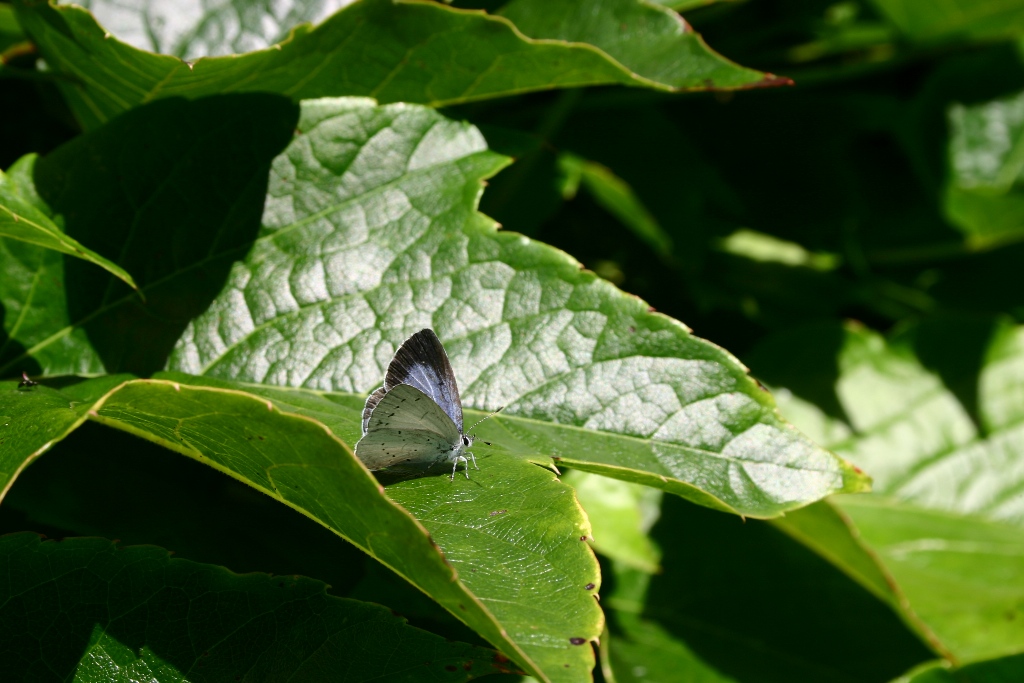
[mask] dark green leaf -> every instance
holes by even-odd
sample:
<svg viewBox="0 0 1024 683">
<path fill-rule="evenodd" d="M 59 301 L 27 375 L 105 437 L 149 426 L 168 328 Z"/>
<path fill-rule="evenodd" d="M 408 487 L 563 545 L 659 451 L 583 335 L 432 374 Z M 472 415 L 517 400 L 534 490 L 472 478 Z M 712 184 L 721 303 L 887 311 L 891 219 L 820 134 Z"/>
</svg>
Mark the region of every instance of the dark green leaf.
<svg viewBox="0 0 1024 683">
<path fill-rule="evenodd" d="M 462 681 L 506 669 L 493 651 L 450 641 L 409 626 L 381 606 L 326 595 L 326 584 L 301 577 L 273 577 L 263 574 L 233 574 L 225 569 L 175 558 L 153 545 L 120 547 L 109 541 L 89 538 L 43 541 L 33 534 L 12 534 L 0 538 L 3 589 L 0 593 L 0 674 L 6 680 L 132 681 L 142 679 L 157 682 L 290 679 L 308 681 Z"/>
<path fill-rule="evenodd" d="M 23 196 L 22 189 L 33 190 L 31 184 L 26 188 L 17 187 L 17 179 L 24 175 L 30 176 L 35 160 L 34 156 L 24 158 L 7 174 L 0 173 L 0 237 L 18 240 L 86 260 L 106 270 L 133 288 L 138 289 L 131 276 L 122 268 L 66 235 L 54 221 L 30 199 Z"/>
<path fill-rule="evenodd" d="M 113 376 L 89 381 L 63 391 L 40 385 L 18 386 L 23 383 L 19 381 L 0 382 L 0 499 L 7 492 L 20 472 L 38 457 L 82 423 L 95 402 L 112 388 L 128 378 Z"/>
<path fill-rule="evenodd" d="M 820 558 L 766 523 L 753 520 L 745 522 L 667 496 L 651 537 L 663 548 L 662 572 L 653 576 L 613 563 L 601 601 L 608 610 L 611 637 L 607 644 L 616 681 L 681 683 L 694 680 L 774 682 L 811 681 L 882 681 L 897 676 L 915 663 L 934 657 L 887 606 Z"/>
<path fill-rule="evenodd" d="M 128 371 L 145 375 L 161 368 L 189 319 L 204 309 L 221 288 L 231 262 L 246 251 L 256 234 L 265 197 L 268 165 L 294 132 L 296 108 L 283 98 L 263 95 L 240 95 L 194 101 L 170 100 L 130 112 L 102 130 L 77 138 L 30 166 L 19 165 L 20 188 L 30 187 L 52 214 L 61 216 L 67 234 L 95 248 L 135 275 L 145 299 L 91 264 L 8 239 L 2 240 L 4 272 L 0 300 L 7 312 L 4 323 L 9 340 L 0 357 L 0 373 L 10 376 L 24 369 L 40 370 L 47 375 Z"/>
<path fill-rule="evenodd" d="M 649 75 L 635 73 L 591 45 L 525 38 L 510 21 L 480 13 L 456 10 L 437 3 L 364 0 L 341 10 L 315 29 L 300 26 L 285 43 L 239 56 L 210 57 L 189 64 L 176 57 L 147 53 L 110 37 L 85 9 L 72 6 L 52 7 L 44 3 L 18 2 L 19 19 L 45 55 L 50 66 L 73 81 L 60 87 L 83 127 L 93 128 L 122 112 L 150 100 L 175 96 L 193 98 L 228 92 L 274 92 L 298 100 L 341 95 L 368 95 L 382 102 L 406 101 L 438 106 L 544 89 L 601 84 L 630 84 L 666 90 L 710 87 L 704 80 L 717 79 L 711 86 L 739 87 L 768 82 L 761 73 L 736 67 L 716 56 L 691 35 L 675 36 L 682 46 L 666 45 L 672 52 L 658 59 L 664 66 Z M 637 44 L 630 52 L 644 49 L 643 33 L 625 41 Z M 681 35 L 679 23 L 671 30 Z"/>
<path fill-rule="evenodd" d="M 934 42 L 953 38 L 977 40 L 988 40 L 1011 37 L 1024 32 L 1024 4 L 1017 0 L 950 0 L 941 4 L 919 3 L 912 0 L 872 0 L 873 4 L 910 39 L 919 42 Z"/>
</svg>

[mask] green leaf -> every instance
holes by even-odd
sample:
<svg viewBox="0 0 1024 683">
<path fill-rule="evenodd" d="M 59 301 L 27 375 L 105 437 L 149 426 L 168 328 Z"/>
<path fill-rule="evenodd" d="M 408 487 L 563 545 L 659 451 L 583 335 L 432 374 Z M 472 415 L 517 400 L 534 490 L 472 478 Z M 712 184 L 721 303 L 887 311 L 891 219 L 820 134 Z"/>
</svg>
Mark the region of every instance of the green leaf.
<svg viewBox="0 0 1024 683">
<path fill-rule="evenodd" d="M 889 340 L 857 326 L 807 328 L 782 336 L 761 346 L 751 357 L 752 366 L 772 384 L 787 385 L 806 401 L 802 414 L 811 414 L 814 404 L 822 408 L 810 427 L 839 423 L 843 428 L 826 428 L 838 439 L 825 443 L 874 474 L 876 490 L 887 497 L 839 498 L 835 504 L 857 542 L 832 531 L 819 534 L 808 528 L 802 534 L 807 544 L 884 598 L 877 572 L 892 578 L 892 602 L 928 637 L 937 651 L 964 662 L 1019 652 L 1024 638 L 1024 621 L 1019 618 L 1024 582 L 1024 552 L 1018 539 L 1023 520 L 1018 491 L 1021 485 L 1021 381 L 1024 365 L 1024 327 L 989 318 L 942 317 L 908 328 Z M 871 559 L 879 561 L 878 571 L 865 564 Z M 859 543 L 871 557 L 855 552 Z M 786 411 L 793 419 L 803 421 L 799 414 Z"/>
<path fill-rule="evenodd" d="M 84 421 L 87 412 L 99 398 L 126 378 L 114 376 L 88 381 L 62 391 L 41 385 L 20 387 L 18 381 L 0 381 L 0 500 L 5 495 L 21 471 Z"/>
<path fill-rule="evenodd" d="M 614 563 L 605 572 L 607 585 L 601 600 L 608 612 L 611 637 L 603 641 L 616 681 L 662 681 L 669 683 L 692 681 L 875 681 L 891 679 L 917 662 L 934 657 L 884 604 L 826 562 L 767 523 L 754 520 L 741 521 L 667 496 L 651 537 L 663 548 L 662 572 L 652 575 Z"/>
<path fill-rule="evenodd" d="M 570 153 L 562 153 L 558 159 L 559 168 L 566 177 L 562 192 L 565 199 L 572 199 L 581 183 L 593 196 L 596 202 L 613 215 L 639 238 L 649 245 L 656 254 L 665 259 L 670 259 L 672 251 L 672 239 L 650 213 L 628 184 L 603 165 L 583 159 Z"/>
<path fill-rule="evenodd" d="M 946 662 L 933 663 L 920 666 L 892 683 L 1002 683 L 1019 679 L 1024 673 L 1024 656 L 1019 655 L 969 664 L 965 666 L 954 668 Z"/>
<path fill-rule="evenodd" d="M 31 186 L 23 188 L 17 187 L 22 175 L 30 176 L 35 162 L 35 154 L 22 159 L 6 174 L 0 172 L 0 237 L 23 241 L 94 263 L 123 281 L 134 289 L 138 288 L 130 275 L 122 268 L 65 234 L 55 222 L 29 198 L 22 195 L 23 190 L 31 191 Z"/>
<path fill-rule="evenodd" d="M 439 476 L 394 483 L 385 491 L 352 454 L 353 440 L 346 444 L 308 414 L 332 411 L 334 430 L 359 434 L 360 411 L 339 409 L 331 402 L 298 392 L 277 391 L 278 395 L 295 394 L 293 404 L 282 404 L 232 389 L 192 386 L 167 380 L 142 380 L 128 383 L 106 397 L 91 413 L 98 422 L 141 436 L 203 462 L 292 507 L 351 542 L 400 574 L 544 681 L 581 681 L 593 666 L 593 653 L 586 643 L 600 635 L 602 615 L 586 584 L 599 585 L 597 565 L 583 540 L 591 531 L 570 490 L 543 469 L 513 458 L 480 457 L 481 466 L 470 481 Z M 508 490 L 518 491 L 515 500 L 508 497 Z M 546 524 L 533 523 L 542 514 Z"/>
<path fill-rule="evenodd" d="M 297 680 L 398 681 L 462 681 L 505 670 L 493 651 L 440 638 L 412 627 L 381 606 L 326 595 L 326 584 L 299 576 L 237 575 L 222 568 L 175 558 L 153 545 L 120 547 L 108 540 L 89 538 L 43 541 L 31 533 L 0 537 L 3 595 L 0 611 L 0 632 L 4 632 L 0 670 L 5 680 L 28 680 L 44 675 L 79 681 L 126 681 L 143 679 L 162 682 L 286 678 Z"/>
<path fill-rule="evenodd" d="M 1024 546 L 1017 527 L 937 511 L 923 510 L 878 496 L 838 498 L 839 507 L 851 520 L 862 543 L 869 547 L 892 577 L 917 617 L 930 629 L 934 641 L 960 661 L 966 662 L 1021 653 L 1024 634 Z"/>
<path fill-rule="evenodd" d="M 47 375 L 128 371 L 145 375 L 159 369 L 190 318 L 205 309 L 221 288 L 230 263 L 248 249 L 258 229 L 270 162 L 294 133 L 297 109 L 284 98 L 264 95 L 239 95 L 192 101 L 166 100 L 129 113 L 102 129 L 75 139 L 29 166 L 19 165 L 20 184 L 63 219 L 67 234 L 95 247 L 137 277 L 142 296 L 87 263 L 6 238 L 0 245 L 5 277 L 0 280 L 0 302 L 8 312 L 3 323 L 9 339 L 0 354 L 0 377 L 37 369 Z"/>
<path fill-rule="evenodd" d="M 737 68 L 711 53 L 696 37 L 677 35 L 682 45 L 661 59 L 662 67 L 647 75 L 635 73 L 592 45 L 526 38 L 508 19 L 421 1 L 364 0 L 339 11 L 315 29 L 300 25 L 284 43 L 245 55 L 203 58 L 189 64 L 176 57 L 145 52 L 110 37 L 86 10 L 71 6 L 21 2 L 17 4 L 19 20 L 40 48 L 51 68 L 72 80 L 58 84 L 82 126 L 90 130 L 126 110 L 152 100 L 170 97 L 194 98 L 226 92 L 273 92 L 298 100 L 341 95 L 371 96 L 382 102 L 404 101 L 441 106 L 544 89 L 603 84 L 628 84 L 664 90 L 708 88 L 707 79 L 718 79 L 714 87 L 736 87 L 775 83 L 758 72 Z M 631 51 L 646 50 L 643 34 L 636 35 Z M 678 24 L 671 30 L 682 34 Z"/>
<path fill-rule="evenodd" d="M 635 0 L 604 0 L 582 3 L 571 0 L 512 0 L 501 9 L 500 14 L 510 20 L 524 33 L 533 38 L 560 40 L 591 44 L 601 49 L 643 79 L 681 89 L 729 89 L 785 84 L 790 80 L 739 67 L 709 50 L 702 40 L 677 13 L 664 7 Z"/>
<path fill-rule="evenodd" d="M 4 52 L 13 46 L 20 44 L 25 40 L 25 36 L 18 22 L 13 9 L 9 4 L 0 5 L 0 52 Z"/>
<path fill-rule="evenodd" d="M 561 480 L 572 486 L 592 525 L 591 543 L 598 553 L 615 561 L 623 566 L 635 568 L 650 573 L 659 572 L 660 551 L 647 534 L 659 515 L 662 494 L 659 490 L 585 472 L 567 471 Z"/>
<path fill-rule="evenodd" d="M 566 255 L 515 234 L 501 232 L 473 210 L 484 179 L 506 162 L 487 150 L 477 129 L 445 120 L 430 110 L 402 105 L 376 107 L 367 100 L 324 100 L 304 104 L 299 136 L 274 164 L 263 228 L 250 253 L 234 267 L 223 293 L 185 330 L 168 363 L 171 370 L 229 380 L 351 393 L 347 405 L 358 409 L 364 393 L 378 387 L 395 348 L 420 327 L 433 327 L 447 346 L 467 405 L 486 411 L 505 405 L 505 412 L 480 427 L 479 436 L 541 463 L 553 458 L 571 467 L 667 490 L 709 506 L 754 517 L 769 517 L 818 499 L 831 492 L 864 490 L 866 479 L 778 419 L 770 396 L 753 382 L 732 356 L 587 272 Z M 348 145 L 338 148 L 335 131 L 347 131 Z M 376 146 L 389 139 L 391 157 Z"/>
<path fill-rule="evenodd" d="M 872 0 L 873 4 L 912 41 L 926 43 L 953 39 L 981 41 L 1013 37 L 1024 31 L 1024 4 L 1018 0 L 950 0 L 941 4 L 919 3 L 912 0 Z"/>
<path fill-rule="evenodd" d="M 949 151 L 951 172 L 945 191 L 945 210 L 951 221 L 964 231 L 970 245 L 976 248 L 997 245 L 1002 241 L 1024 238 L 1024 92 L 970 106 L 954 102 L 948 109 L 950 129 Z"/>
</svg>

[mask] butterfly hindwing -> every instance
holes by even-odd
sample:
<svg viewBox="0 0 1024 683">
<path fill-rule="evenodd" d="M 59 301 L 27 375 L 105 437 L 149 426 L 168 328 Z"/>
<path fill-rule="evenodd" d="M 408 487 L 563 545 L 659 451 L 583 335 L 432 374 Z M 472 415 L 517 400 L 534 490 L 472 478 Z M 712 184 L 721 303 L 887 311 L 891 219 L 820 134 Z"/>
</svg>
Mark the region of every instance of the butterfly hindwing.
<svg viewBox="0 0 1024 683">
<path fill-rule="evenodd" d="M 380 387 L 371 394 L 367 399 L 364 405 L 362 416 L 362 432 L 365 434 L 368 428 L 369 421 L 373 410 L 386 394 L 388 390 L 384 387 Z"/>
<path fill-rule="evenodd" d="M 384 387 L 388 392 L 402 383 L 417 388 L 432 399 L 447 415 L 461 434 L 463 427 L 463 418 L 461 401 L 454 373 L 445 351 L 439 339 L 431 329 L 424 329 L 413 335 L 400 346 L 388 368 L 385 379 Z"/>
<path fill-rule="evenodd" d="M 461 438 L 461 434 L 451 419 L 431 398 L 415 387 L 405 384 L 399 384 L 383 395 L 371 409 L 365 434 L 356 445 L 356 455 L 369 469 L 374 470 L 406 463 L 429 464 L 444 457 Z"/>
</svg>

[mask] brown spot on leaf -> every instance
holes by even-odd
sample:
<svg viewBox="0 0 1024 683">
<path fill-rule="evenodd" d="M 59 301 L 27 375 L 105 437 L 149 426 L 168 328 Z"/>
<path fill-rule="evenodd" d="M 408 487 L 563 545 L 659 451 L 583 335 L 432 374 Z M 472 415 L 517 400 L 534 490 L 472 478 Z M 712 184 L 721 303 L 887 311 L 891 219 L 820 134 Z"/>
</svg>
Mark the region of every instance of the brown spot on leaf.
<svg viewBox="0 0 1024 683">
<path fill-rule="evenodd" d="M 576 645 L 581 645 L 587 642 L 586 638 L 577 637 L 573 637 L 569 639 L 571 644 Z"/>
<path fill-rule="evenodd" d="M 585 589 L 589 591 L 589 590 L 593 590 L 595 588 L 595 584 L 593 583 L 588 583 L 587 585 L 586 583 Z"/>
</svg>

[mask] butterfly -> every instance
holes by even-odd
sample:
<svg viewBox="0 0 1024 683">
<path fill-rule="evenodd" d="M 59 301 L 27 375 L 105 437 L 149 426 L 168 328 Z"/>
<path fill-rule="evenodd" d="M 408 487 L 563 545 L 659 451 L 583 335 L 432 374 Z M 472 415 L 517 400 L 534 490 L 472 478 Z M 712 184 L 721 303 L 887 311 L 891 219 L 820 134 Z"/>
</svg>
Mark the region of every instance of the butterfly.
<svg viewBox="0 0 1024 683">
<path fill-rule="evenodd" d="M 371 471 L 403 465 L 431 465 L 446 460 L 452 463 L 452 482 L 461 461 L 467 480 L 469 460 L 479 469 L 474 454 L 468 450 L 474 444 L 475 436 L 464 432 L 462 406 L 455 375 L 443 346 L 433 330 L 428 328 L 415 333 L 400 346 L 389 365 L 383 385 L 367 397 L 362 416 L 362 437 L 356 445 L 355 454 Z"/>
</svg>

